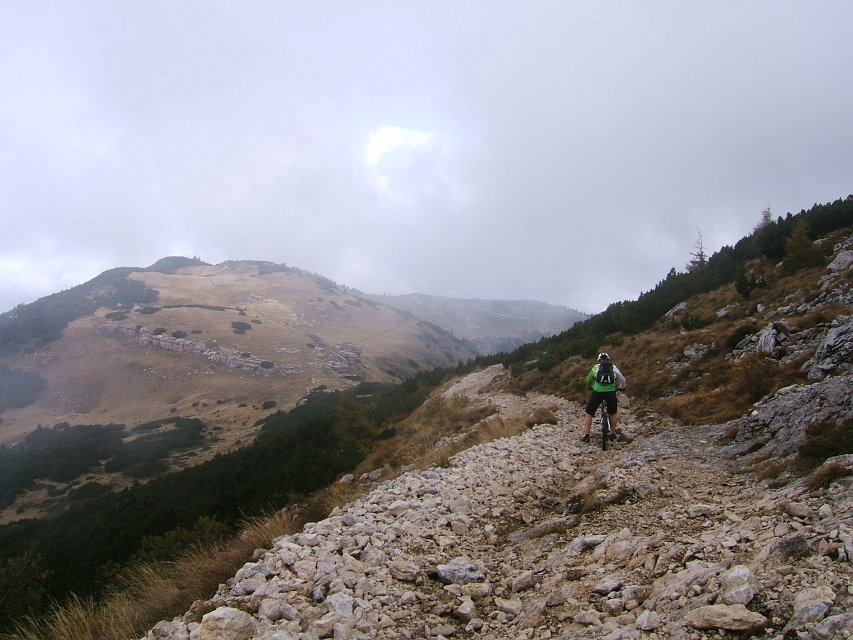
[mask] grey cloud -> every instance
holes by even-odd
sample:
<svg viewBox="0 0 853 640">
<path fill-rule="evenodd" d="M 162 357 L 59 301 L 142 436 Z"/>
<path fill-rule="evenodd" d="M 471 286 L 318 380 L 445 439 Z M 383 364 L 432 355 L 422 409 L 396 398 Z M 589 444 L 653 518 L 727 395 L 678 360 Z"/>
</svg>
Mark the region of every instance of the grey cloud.
<svg viewBox="0 0 853 640">
<path fill-rule="evenodd" d="M 530 298 L 596 311 L 616 300 L 632 298 L 687 262 L 699 227 L 710 251 L 747 234 L 768 204 L 778 215 L 848 195 L 853 168 L 853 86 L 847 81 L 853 48 L 846 31 L 853 15 L 850 3 L 638 3 L 378 2 L 322 2 L 5 3 L 0 9 L 0 56 L 17 64 L 0 67 L 0 311 L 73 284 L 112 266 L 146 265 L 177 251 L 215 262 L 227 259 L 268 259 L 306 268 L 370 292 L 414 292 L 490 298 Z M 363 163 L 368 136 L 381 126 L 433 134 L 429 144 L 391 149 L 373 169 Z M 604 251 L 613 255 L 613 273 L 591 270 Z"/>
</svg>

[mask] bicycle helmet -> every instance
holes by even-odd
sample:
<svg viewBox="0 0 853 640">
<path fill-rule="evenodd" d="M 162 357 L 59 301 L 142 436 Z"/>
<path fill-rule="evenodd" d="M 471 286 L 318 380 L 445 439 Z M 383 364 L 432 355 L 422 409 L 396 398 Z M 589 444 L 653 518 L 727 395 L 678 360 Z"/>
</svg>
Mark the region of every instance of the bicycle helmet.
<svg viewBox="0 0 853 640">
<path fill-rule="evenodd" d="M 601 362 L 608 361 L 610 360 L 610 355 L 605 352 L 600 352 L 598 356 L 597 360 Z"/>
</svg>

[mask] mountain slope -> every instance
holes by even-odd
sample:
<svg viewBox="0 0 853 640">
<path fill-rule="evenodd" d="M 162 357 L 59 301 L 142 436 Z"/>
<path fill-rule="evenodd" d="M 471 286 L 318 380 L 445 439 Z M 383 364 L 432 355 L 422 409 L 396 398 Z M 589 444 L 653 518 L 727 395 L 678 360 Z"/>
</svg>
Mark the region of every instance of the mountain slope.
<svg viewBox="0 0 853 640">
<path fill-rule="evenodd" d="M 172 417 L 197 418 L 204 423 L 201 441 L 166 458 L 170 469 L 181 468 L 250 442 L 258 430 L 258 420 L 276 409 L 290 409 L 313 390 L 350 388 L 360 381 L 398 382 L 420 371 L 451 366 L 475 356 L 462 342 L 436 326 L 368 300 L 321 277 L 269 263 L 227 262 L 216 266 L 173 257 L 141 270 L 126 268 L 107 272 L 85 285 L 8 313 L 0 326 L 4 340 L 0 368 L 5 386 L 23 388 L 3 406 L 0 443 L 12 444 L 40 425 L 126 425 L 125 440 L 132 440 L 135 426 Z M 9 507 L 5 517 L 37 516 L 42 505 L 53 502 L 44 492 L 63 493 L 69 485 L 41 484 L 25 499 Z M 92 469 L 87 480 L 111 484 L 115 489 L 128 485 L 133 479 Z"/>
</svg>

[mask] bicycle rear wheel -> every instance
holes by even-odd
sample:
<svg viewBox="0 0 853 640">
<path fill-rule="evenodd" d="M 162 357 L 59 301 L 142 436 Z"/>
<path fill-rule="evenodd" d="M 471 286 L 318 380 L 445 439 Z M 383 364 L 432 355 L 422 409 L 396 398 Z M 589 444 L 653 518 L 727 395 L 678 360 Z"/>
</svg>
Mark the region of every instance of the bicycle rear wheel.
<svg viewBox="0 0 853 640">
<path fill-rule="evenodd" d="M 609 417 L 604 407 L 602 407 L 601 425 L 602 439 L 602 449 L 606 451 L 610 437 L 610 428 Z"/>
</svg>

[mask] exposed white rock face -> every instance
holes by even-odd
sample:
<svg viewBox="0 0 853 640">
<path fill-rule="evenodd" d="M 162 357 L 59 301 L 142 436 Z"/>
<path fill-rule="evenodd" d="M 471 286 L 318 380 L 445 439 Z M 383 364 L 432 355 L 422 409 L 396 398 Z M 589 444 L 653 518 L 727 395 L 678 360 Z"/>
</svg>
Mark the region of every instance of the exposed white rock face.
<svg viewBox="0 0 853 640">
<path fill-rule="evenodd" d="M 536 407 L 551 406 L 560 423 L 537 425 L 518 436 L 474 447 L 454 456 L 447 467 L 409 471 L 377 485 L 356 500 L 294 534 L 277 539 L 216 592 L 203 606 L 235 625 L 230 636 L 217 636 L 216 617 L 199 620 L 191 613 L 149 631 L 145 640 L 209 640 L 220 637 L 273 640 L 463 638 L 533 640 L 581 638 L 697 640 L 726 631 L 770 639 L 789 632 L 804 640 L 847 640 L 853 607 L 853 524 L 853 478 L 842 478 L 825 489 L 809 490 L 798 482 L 778 489 L 737 471 L 731 452 L 792 435 L 784 410 L 849 416 L 849 387 L 835 377 L 783 394 L 740 423 L 741 439 L 728 448 L 714 444 L 731 424 L 684 428 L 655 415 L 641 420 L 625 408 L 623 425 L 637 435 L 632 443 L 601 451 L 599 446 L 578 444 L 583 410 L 559 398 L 529 393 L 525 398 L 491 390 L 490 381 L 502 374 L 499 367 L 472 374 L 446 391 L 491 403 L 500 411 L 528 415 Z"/>
<path fill-rule="evenodd" d="M 189 640 L 249 640 L 253 638 L 256 626 L 253 617 L 244 611 L 228 607 L 221 607 L 205 615 L 202 619 L 201 624 L 194 629 L 189 635 Z"/>
</svg>

